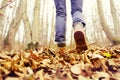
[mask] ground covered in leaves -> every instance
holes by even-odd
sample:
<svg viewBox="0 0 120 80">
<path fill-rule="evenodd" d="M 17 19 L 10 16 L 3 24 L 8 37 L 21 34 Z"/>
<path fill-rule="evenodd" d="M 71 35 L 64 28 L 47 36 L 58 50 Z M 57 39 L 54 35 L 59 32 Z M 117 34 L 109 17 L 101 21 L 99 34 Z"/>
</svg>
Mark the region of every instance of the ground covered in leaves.
<svg viewBox="0 0 120 80">
<path fill-rule="evenodd" d="M 120 80 L 120 46 L 113 46 L 115 47 L 110 47 L 103 49 L 104 48 L 89 49 L 80 53 L 76 53 L 78 52 L 74 50 L 63 49 L 55 50 L 51 48 L 42 48 L 34 50 L 22 51 L 24 50 L 18 51 L 14 51 L 8 52 L 4 51 L 0 51 L 0 80 Z"/>
</svg>

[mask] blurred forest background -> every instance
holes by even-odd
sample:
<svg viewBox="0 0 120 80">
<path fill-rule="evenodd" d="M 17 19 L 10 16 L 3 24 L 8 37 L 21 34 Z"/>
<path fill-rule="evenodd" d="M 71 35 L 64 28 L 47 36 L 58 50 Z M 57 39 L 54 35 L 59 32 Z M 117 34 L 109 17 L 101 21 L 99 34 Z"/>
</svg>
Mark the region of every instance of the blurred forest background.
<svg viewBox="0 0 120 80">
<path fill-rule="evenodd" d="M 27 48 L 27 45 L 33 44 L 41 46 L 50 46 L 55 45 L 54 39 L 55 29 L 55 11 L 54 0 L 0 0 L 0 49 L 11 50 L 11 49 L 16 50 L 23 49 Z M 88 46 L 95 45 L 93 46 L 105 47 L 118 44 L 120 43 L 120 0 L 84 0 L 83 12 L 87 26 L 86 24 L 86 38 L 88 45 Z M 70 12 L 71 12 L 70 5 L 70 0 L 66 0 L 67 6 L 67 24 L 66 22 L 67 27 L 67 31 L 66 35 L 67 41 L 67 45 L 72 48 L 74 44 L 73 34 L 72 25 L 72 20 Z"/>
</svg>

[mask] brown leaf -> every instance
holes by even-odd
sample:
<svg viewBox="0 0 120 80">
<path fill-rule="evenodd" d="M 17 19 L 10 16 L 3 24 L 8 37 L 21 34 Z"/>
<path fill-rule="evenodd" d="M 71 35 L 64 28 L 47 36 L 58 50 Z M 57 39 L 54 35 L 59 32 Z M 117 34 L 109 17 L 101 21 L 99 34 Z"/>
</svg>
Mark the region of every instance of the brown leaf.
<svg viewBox="0 0 120 80">
<path fill-rule="evenodd" d="M 34 54 L 32 50 L 30 50 L 30 56 L 27 58 L 31 58 L 35 60 L 39 59 L 39 57 L 38 57 Z"/>
<path fill-rule="evenodd" d="M 83 57 L 84 55 L 84 62 L 89 63 L 91 63 L 90 59 L 88 58 L 87 53 L 84 53 Z"/>
</svg>

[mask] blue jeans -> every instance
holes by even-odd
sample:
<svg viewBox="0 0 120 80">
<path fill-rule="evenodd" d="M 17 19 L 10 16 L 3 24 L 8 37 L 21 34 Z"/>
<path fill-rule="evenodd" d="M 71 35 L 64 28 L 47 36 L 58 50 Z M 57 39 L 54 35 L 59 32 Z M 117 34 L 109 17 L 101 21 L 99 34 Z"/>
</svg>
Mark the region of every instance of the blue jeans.
<svg viewBox="0 0 120 80">
<path fill-rule="evenodd" d="M 59 43 L 60 41 L 60 43 L 65 42 L 66 38 L 65 40 L 66 28 L 66 14 L 67 16 L 66 11 L 66 0 L 54 0 L 56 9 L 56 23 L 55 27 L 56 25 L 55 31 L 56 29 L 55 37 L 55 41 Z M 74 23 L 79 22 L 80 22 L 84 25 L 82 26 L 85 26 L 85 23 L 83 19 L 82 12 L 83 0 L 71 0 L 71 11 L 73 22 L 73 26 L 74 24 Z"/>
</svg>

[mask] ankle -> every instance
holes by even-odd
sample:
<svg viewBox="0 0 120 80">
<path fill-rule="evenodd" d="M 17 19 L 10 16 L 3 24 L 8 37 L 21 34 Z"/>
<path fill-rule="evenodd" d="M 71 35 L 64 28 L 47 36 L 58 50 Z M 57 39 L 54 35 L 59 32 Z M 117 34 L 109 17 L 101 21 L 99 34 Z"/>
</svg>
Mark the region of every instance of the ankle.
<svg viewBox="0 0 120 80">
<path fill-rule="evenodd" d="M 81 22 L 76 22 L 74 25 L 74 32 L 79 31 L 83 32 L 84 34 L 85 30 Z"/>
</svg>

